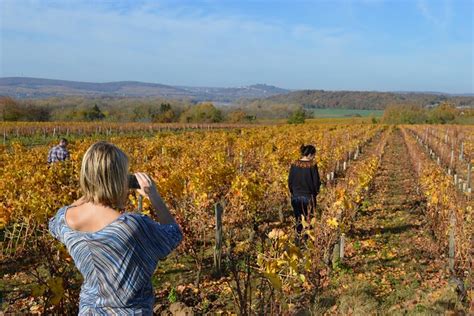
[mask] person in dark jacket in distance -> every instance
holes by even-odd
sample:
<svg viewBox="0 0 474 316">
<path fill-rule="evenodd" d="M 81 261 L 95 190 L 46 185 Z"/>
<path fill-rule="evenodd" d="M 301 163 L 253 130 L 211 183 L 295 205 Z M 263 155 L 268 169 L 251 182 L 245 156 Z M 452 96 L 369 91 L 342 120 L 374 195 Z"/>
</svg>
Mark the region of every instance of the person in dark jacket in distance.
<svg viewBox="0 0 474 316">
<path fill-rule="evenodd" d="M 291 195 L 291 204 L 293 208 L 296 221 L 296 230 L 299 235 L 302 231 L 301 216 L 303 216 L 307 219 L 309 214 L 313 213 L 316 205 L 316 199 L 321 185 L 318 168 L 314 159 L 316 155 L 316 148 L 312 145 L 302 145 L 300 148 L 301 155 L 300 159 L 291 164 L 288 180 L 288 184 Z"/>
</svg>

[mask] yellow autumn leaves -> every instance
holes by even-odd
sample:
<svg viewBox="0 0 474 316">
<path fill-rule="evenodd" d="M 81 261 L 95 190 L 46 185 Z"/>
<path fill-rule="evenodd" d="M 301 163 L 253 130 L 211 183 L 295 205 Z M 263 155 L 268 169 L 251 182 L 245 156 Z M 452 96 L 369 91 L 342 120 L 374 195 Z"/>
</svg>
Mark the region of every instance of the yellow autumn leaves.
<svg viewBox="0 0 474 316">
<path fill-rule="evenodd" d="M 46 291 L 50 291 L 49 299 L 51 304 L 56 305 L 60 302 L 64 295 L 65 291 L 63 284 L 63 279 L 60 277 L 52 277 L 47 280 L 46 284 L 37 284 L 32 287 L 31 291 L 31 295 L 35 297 L 39 297 L 44 295 Z"/>
<path fill-rule="evenodd" d="M 257 265 L 262 273 L 270 282 L 274 288 L 280 292 L 290 291 L 299 286 L 306 285 L 306 278 L 301 268 L 305 268 L 310 269 L 310 261 L 309 254 L 304 252 L 289 240 L 289 234 L 282 229 L 276 228 L 269 232 L 268 237 L 272 242 L 265 253 L 259 253 L 257 257 Z"/>
<path fill-rule="evenodd" d="M 127 135 L 113 136 L 108 139 L 128 153 L 130 160 L 131 172 L 142 171 L 148 173 L 156 181 L 158 189 L 166 201 L 178 215 L 178 220 L 191 233 L 186 237 L 191 245 L 200 245 L 202 236 L 208 236 L 213 227 L 213 204 L 225 200 L 224 226 L 237 231 L 247 228 L 253 219 L 262 217 L 277 218 L 277 210 L 288 206 L 287 174 L 291 162 L 299 157 L 300 143 L 313 143 L 318 149 L 317 161 L 322 179 L 334 169 L 336 162 L 346 159 L 348 153 L 380 131 L 382 127 L 378 125 L 308 124 L 302 126 L 269 126 L 235 130 L 231 129 L 207 132 L 162 133 L 150 138 Z M 42 225 L 41 234 L 48 234 L 44 224 L 60 207 L 70 204 L 80 196 L 78 177 L 83 153 L 97 139 L 86 137 L 78 140 L 71 139 L 69 147 L 72 156 L 69 161 L 51 166 L 46 165 L 47 152 L 54 143 L 28 147 L 16 142 L 0 148 L 0 227 L 10 226 L 30 220 L 35 229 Z M 309 253 L 303 254 L 296 245 L 282 247 L 290 242 L 291 235 L 283 230 L 271 233 L 269 237 L 275 244 L 275 257 L 259 256 L 262 271 L 277 288 L 282 284 L 291 283 L 300 288 L 310 286 L 307 273 L 314 263 Z M 45 284 L 33 288 L 33 294 L 50 298 L 53 304 L 62 300 L 64 292 L 62 279 L 53 277 Z M 18 251 L 30 251 L 35 242 L 32 231 L 22 230 L 16 238 L 26 241 Z M 136 193 L 130 192 L 127 212 L 137 208 L 138 201 Z M 150 211 L 150 203 L 145 198 L 142 211 L 146 214 Z M 243 243 L 237 243 L 238 251 L 250 251 Z M 327 226 L 336 228 L 339 223 L 330 221 Z M 315 234 L 308 232 L 309 239 L 315 241 Z M 282 293 L 289 289 L 282 285 Z"/>
</svg>

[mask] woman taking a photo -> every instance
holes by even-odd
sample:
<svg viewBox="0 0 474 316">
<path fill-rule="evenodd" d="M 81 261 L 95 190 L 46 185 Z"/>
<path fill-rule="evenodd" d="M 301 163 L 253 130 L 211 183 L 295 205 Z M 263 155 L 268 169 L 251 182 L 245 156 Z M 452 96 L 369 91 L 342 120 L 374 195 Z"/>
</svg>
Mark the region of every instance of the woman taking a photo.
<svg viewBox="0 0 474 316">
<path fill-rule="evenodd" d="M 302 230 L 301 217 L 303 216 L 307 219 L 309 214 L 313 214 L 316 204 L 316 198 L 319 192 L 320 184 L 320 179 L 317 165 L 314 161 L 316 153 L 316 148 L 312 145 L 302 145 L 300 148 L 301 158 L 293 163 L 290 168 L 288 180 L 289 189 L 291 194 L 291 204 L 293 208 L 296 221 L 296 229 L 298 236 Z"/>
<path fill-rule="evenodd" d="M 120 213 L 127 199 L 129 187 L 129 165 L 127 155 L 114 145 L 106 142 L 97 142 L 88 149 L 83 158 L 80 175 L 80 185 L 84 196 L 71 205 L 61 208 L 49 223 L 49 229 L 52 235 L 65 245 L 84 279 L 80 295 L 79 315 L 94 315 L 123 314 L 152 315 L 153 311 L 154 296 L 151 278 L 159 259 L 164 258 L 181 242 L 182 234 L 178 225 L 160 196 L 152 179 L 146 173 L 136 173 L 140 194 L 150 199 L 158 222 L 146 216 L 135 213 Z"/>
</svg>

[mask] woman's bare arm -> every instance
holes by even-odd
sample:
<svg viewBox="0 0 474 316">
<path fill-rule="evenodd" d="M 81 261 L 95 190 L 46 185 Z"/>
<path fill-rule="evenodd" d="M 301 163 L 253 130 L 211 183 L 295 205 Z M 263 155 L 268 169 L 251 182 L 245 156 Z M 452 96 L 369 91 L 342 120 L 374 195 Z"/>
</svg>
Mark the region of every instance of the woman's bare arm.
<svg viewBox="0 0 474 316">
<path fill-rule="evenodd" d="M 159 223 L 164 224 L 175 224 L 176 222 L 162 198 L 157 190 L 156 186 L 152 179 L 148 175 L 144 173 L 135 173 L 140 187 L 137 191 L 142 195 L 149 198 L 153 207 L 154 211 Z"/>
</svg>

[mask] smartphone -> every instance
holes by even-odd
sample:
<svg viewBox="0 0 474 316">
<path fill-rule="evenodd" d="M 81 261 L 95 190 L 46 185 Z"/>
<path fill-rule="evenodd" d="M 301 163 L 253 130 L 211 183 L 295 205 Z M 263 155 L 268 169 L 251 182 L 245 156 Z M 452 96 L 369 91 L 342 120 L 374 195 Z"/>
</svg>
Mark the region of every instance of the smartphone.
<svg viewBox="0 0 474 316">
<path fill-rule="evenodd" d="M 129 188 L 132 189 L 139 189 L 140 187 L 140 186 L 136 177 L 134 174 L 129 174 L 128 177 Z"/>
</svg>

